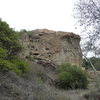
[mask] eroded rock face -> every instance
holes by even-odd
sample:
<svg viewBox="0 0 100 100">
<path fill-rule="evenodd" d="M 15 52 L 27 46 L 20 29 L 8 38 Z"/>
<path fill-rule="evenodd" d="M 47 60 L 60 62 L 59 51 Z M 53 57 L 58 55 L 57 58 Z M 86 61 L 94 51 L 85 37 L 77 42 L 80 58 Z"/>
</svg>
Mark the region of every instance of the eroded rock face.
<svg viewBox="0 0 100 100">
<path fill-rule="evenodd" d="M 25 52 L 23 53 L 24 57 L 28 56 L 29 55 L 33 57 L 38 60 L 43 60 L 51 62 L 53 62 L 58 65 L 63 63 L 66 62 L 78 65 L 79 66 L 81 66 L 82 62 L 82 54 L 80 46 L 80 38 L 79 36 L 74 34 L 75 33 L 71 33 L 59 31 L 57 32 L 58 31 L 53 31 L 45 29 L 36 29 L 38 30 L 34 30 L 29 34 L 24 35 L 21 40 L 22 45 L 25 47 Z"/>
</svg>

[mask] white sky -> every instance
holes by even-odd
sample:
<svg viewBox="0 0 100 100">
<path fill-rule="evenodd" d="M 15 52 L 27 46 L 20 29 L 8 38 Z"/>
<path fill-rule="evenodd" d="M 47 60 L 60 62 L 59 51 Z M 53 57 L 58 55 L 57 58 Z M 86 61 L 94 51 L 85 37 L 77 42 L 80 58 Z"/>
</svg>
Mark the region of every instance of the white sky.
<svg viewBox="0 0 100 100">
<path fill-rule="evenodd" d="M 46 28 L 52 30 L 58 31 L 62 31 L 73 32 L 80 35 L 84 35 L 85 34 L 81 34 L 80 28 L 76 30 L 75 27 L 75 20 L 72 15 L 73 14 L 74 2 L 78 0 L 0 0 L 0 18 L 2 18 L 2 20 L 7 22 L 10 26 L 10 27 L 15 29 L 16 30 L 26 29 L 27 30 L 41 29 Z"/>
<path fill-rule="evenodd" d="M 7 22 L 10 26 L 11 28 L 15 28 L 17 30 L 24 29 L 31 30 L 45 28 L 53 30 L 62 31 L 68 31 L 76 33 L 78 31 L 74 29 L 75 25 L 74 27 L 75 22 L 71 14 L 72 14 L 73 6 L 73 1 L 76 1 L 74 0 L 0 0 L 0 18 L 2 18 L 2 20 Z"/>
</svg>

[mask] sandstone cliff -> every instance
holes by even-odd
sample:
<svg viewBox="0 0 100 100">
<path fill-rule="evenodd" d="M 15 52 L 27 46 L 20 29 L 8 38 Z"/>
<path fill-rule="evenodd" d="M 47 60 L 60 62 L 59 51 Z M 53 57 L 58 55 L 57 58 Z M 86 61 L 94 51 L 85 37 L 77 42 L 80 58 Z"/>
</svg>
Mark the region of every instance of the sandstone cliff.
<svg viewBox="0 0 100 100">
<path fill-rule="evenodd" d="M 25 47 L 25 52 L 23 54 L 24 57 L 29 56 L 29 55 L 33 57 L 38 60 L 42 60 L 50 62 L 52 62 L 59 65 L 60 64 L 66 62 L 78 65 L 79 66 L 81 66 L 82 62 L 82 54 L 80 46 L 80 36 L 70 32 L 55 31 L 44 29 L 36 29 L 38 30 L 33 30 L 32 32 L 28 34 L 28 33 L 23 36 L 21 40 L 22 45 Z"/>
</svg>

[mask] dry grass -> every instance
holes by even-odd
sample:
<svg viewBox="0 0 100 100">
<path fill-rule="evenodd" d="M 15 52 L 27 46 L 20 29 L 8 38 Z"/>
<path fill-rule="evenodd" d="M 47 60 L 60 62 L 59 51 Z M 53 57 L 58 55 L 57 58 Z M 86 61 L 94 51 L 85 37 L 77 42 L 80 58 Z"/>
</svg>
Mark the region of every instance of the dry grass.
<svg viewBox="0 0 100 100">
<path fill-rule="evenodd" d="M 43 67 L 37 64 L 34 64 L 34 63 L 30 63 L 30 66 L 32 67 L 30 74 L 27 74 L 26 76 L 21 77 L 17 76 L 14 73 L 9 72 L 4 74 L 4 73 L 0 73 L 0 100 L 100 100 L 99 96 L 100 97 L 100 90 L 61 90 L 61 89 L 58 89 L 52 85 L 48 84 L 48 82 L 46 80 L 47 77 L 45 75 L 47 75 L 47 73 L 50 73 L 45 71 Z M 43 80 L 40 77 L 42 75 L 43 77 L 46 77 L 46 78 L 44 78 L 45 80 Z M 39 75 L 40 75 L 40 76 Z"/>
</svg>

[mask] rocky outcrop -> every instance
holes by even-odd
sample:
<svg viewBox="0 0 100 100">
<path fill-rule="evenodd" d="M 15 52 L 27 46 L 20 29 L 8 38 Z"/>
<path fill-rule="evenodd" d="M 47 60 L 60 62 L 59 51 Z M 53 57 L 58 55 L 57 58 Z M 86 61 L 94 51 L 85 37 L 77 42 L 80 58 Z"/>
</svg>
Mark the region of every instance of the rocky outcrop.
<svg viewBox="0 0 100 100">
<path fill-rule="evenodd" d="M 59 65 L 60 64 L 66 62 L 78 65 L 79 66 L 81 66 L 82 62 L 82 54 L 80 46 L 80 36 L 70 32 L 55 31 L 44 29 L 39 29 L 35 30 L 31 31 L 33 32 L 28 33 L 22 37 L 21 42 L 22 44 L 25 48 L 25 52 L 23 54 L 24 57 L 29 56 L 31 56 L 38 60 L 44 60 L 50 62 L 52 62 Z"/>
</svg>

